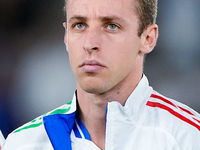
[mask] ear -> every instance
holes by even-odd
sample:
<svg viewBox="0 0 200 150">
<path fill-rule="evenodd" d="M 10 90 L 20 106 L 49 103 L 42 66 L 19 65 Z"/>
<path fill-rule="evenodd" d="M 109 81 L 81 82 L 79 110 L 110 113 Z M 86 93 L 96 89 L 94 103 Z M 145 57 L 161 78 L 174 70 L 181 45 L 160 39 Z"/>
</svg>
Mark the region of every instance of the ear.
<svg viewBox="0 0 200 150">
<path fill-rule="evenodd" d="M 158 26 L 155 24 L 151 24 L 153 25 L 149 25 L 144 31 L 141 36 L 141 52 L 145 54 L 150 53 L 152 51 L 156 44 L 158 36 Z"/>
<path fill-rule="evenodd" d="M 65 22 L 64 21 L 63 26 L 65 29 L 65 30 L 64 43 L 67 44 L 67 23 Z"/>
<path fill-rule="evenodd" d="M 63 26 L 65 29 L 64 42 L 67 48 L 67 23 L 65 22 L 64 21 Z M 66 47 L 67 51 L 69 50 L 67 49 Z"/>
</svg>

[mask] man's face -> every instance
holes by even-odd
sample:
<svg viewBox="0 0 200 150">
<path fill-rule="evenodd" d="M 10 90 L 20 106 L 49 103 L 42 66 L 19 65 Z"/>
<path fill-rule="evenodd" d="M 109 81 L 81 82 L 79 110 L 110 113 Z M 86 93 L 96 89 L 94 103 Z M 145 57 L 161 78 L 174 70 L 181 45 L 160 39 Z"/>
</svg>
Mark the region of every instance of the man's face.
<svg viewBox="0 0 200 150">
<path fill-rule="evenodd" d="M 67 29 L 65 37 L 65 42 L 69 53 L 70 63 L 77 80 L 79 86 L 85 91 L 90 93 L 101 94 L 107 92 L 126 80 L 128 77 L 134 79 L 134 75 L 141 74 L 140 71 L 142 66 L 138 63 L 142 63 L 141 54 L 140 55 L 141 39 L 137 36 L 138 24 L 139 21 L 137 16 L 134 12 L 134 5 L 133 0 L 68 0 L 67 5 Z"/>
</svg>

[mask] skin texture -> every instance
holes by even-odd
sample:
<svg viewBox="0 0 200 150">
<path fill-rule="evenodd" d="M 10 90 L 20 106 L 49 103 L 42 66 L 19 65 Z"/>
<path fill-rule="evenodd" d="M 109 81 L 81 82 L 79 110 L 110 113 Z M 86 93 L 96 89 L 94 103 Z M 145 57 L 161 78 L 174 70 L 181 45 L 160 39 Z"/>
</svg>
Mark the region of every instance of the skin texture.
<svg viewBox="0 0 200 150">
<path fill-rule="evenodd" d="M 66 29 L 65 38 L 65 42 L 69 56 L 71 67 L 77 79 L 77 89 L 79 108 L 79 116 L 89 132 L 92 140 L 99 148 L 104 149 L 105 141 L 105 112 L 107 103 L 111 101 L 117 101 L 123 105 L 128 97 L 136 87 L 142 76 L 143 63 L 144 55 L 152 50 L 156 43 L 157 37 L 157 25 L 151 25 L 144 31 L 140 37 L 138 35 L 138 25 L 139 21 L 138 17 L 134 11 L 134 0 L 69 0 L 67 6 L 67 21 L 64 25 Z"/>
</svg>

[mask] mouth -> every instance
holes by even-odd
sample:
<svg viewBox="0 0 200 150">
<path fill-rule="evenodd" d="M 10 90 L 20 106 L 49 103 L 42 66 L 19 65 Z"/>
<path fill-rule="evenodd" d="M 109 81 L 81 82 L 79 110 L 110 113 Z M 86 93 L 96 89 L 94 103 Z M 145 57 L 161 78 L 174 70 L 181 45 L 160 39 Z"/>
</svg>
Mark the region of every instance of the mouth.
<svg viewBox="0 0 200 150">
<path fill-rule="evenodd" d="M 95 73 L 101 71 L 104 67 L 105 69 L 105 66 L 99 62 L 94 60 L 88 61 L 90 60 L 87 60 L 85 61 L 79 66 L 82 70 L 83 72 L 90 73 Z"/>
</svg>

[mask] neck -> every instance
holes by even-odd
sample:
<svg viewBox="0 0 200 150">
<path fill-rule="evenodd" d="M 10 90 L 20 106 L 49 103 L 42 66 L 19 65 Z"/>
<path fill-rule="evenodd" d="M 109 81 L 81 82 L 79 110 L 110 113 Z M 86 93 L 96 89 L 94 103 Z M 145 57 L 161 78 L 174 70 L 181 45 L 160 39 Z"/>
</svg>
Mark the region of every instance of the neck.
<svg viewBox="0 0 200 150">
<path fill-rule="evenodd" d="M 102 99 L 98 96 L 91 94 L 86 94 L 81 88 L 77 88 L 78 101 L 79 105 L 79 116 L 81 120 L 87 129 L 90 135 L 91 140 L 101 149 L 103 150 L 105 145 L 105 119 L 107 103 L 106 101 L 102 101 L 99 99 Z"/>
<path fill-rule="evenodd" d="M 105 120 L 107 103 L 113 101 L 118 101 L 123 106 L 130 95 L 137 85 L 141 78 L 141 75 L 134 79 L 136 80 L 130 79 L 119 84 L 123 84 L 117 86 L 108 92 L 101 94 L 93 94 L 85 92 L 78 84 L 77 87 L 77 91 L 79 107 L 79 115 L 81 120 L 87 129 L 90 135 L 91 139 L 99 148 L 104 149 L 105 143 L 105 130 L 106 124 Z M 130 80 L 131 81 L 135 82 L 132 84 L 130 84 Z M 129 84 L 125 83 L 129 81 Z"/>
</svg>

